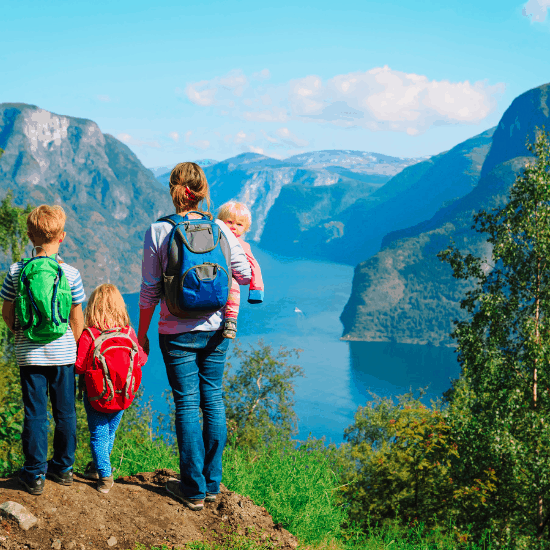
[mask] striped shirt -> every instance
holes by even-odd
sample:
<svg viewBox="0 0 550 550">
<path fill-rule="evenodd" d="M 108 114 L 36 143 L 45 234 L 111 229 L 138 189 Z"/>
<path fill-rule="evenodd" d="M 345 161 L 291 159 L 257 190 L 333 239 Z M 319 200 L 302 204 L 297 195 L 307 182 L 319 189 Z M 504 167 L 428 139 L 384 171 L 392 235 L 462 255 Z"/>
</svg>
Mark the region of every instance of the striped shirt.
<svg viewBox="0 0 550 550">
<path fill-rule="evenodd" d="M 16 358 L 19 366 L 57 366 L 74 364 L 76 359 L 76 343 L 70 325 L 66 333 L 61 337 L 47 344 L 34 343 L 26 337 L 21 329 L 20 323 L 16 313 L 15 318 L 15 348 Z M 0 292 L 0 298 L 10 302 L 15 302 L 17 295 L 17 289 L 20 272 L 24 264 L 24 260 L 11 265 L 6 276 Z M 86 298 L 80 274 L 77 269 L 65 263 L 60 263 L 62 268 L 68 280 L 71 291 L 73 305 L 81 304 Z"/>
</svg>

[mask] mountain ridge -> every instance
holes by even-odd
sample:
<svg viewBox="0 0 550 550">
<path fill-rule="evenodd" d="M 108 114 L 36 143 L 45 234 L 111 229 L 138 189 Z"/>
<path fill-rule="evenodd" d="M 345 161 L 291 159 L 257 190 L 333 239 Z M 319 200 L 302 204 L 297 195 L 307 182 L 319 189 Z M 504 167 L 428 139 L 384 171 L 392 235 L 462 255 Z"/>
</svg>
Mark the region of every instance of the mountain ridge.
<svg viewBox="0 0 550 550">
<path fill-rule="evenodd" d="M 376 255 L 360 263 L 355 270 L 350 298 L 341 315 L 344 327 L 342 339 L 372 341 L 394 341 L 402 343 L 453 345 L 449 335 L 453 328 L 453 319 L 463 319 L 465 314 L 460 308 L 460 301 L 473 283 L 454 279 L 450 266 L 439 261 L 437 253 L 446 248 L 452 240 L 459 251 L 490 259 L 491 250 L 484 235 L 472 230 L 473 216 L 478 211 L 501 207 L 506 203 L 510 187 L 532 158 L 525 146 L 524 137 L 534 138 L 535 127 L 549 124 L 550 116 L 547 100 L 550 85 L 547 84 L 524 93 L 514 100 L 503 116 L 493 135 L 489 151 L 482 167 L 479 182 L 471 192 L 439 209 L 432 217 L 412 226 L 388 233 L 383 239 L 382 248 Z"/>
</svg>

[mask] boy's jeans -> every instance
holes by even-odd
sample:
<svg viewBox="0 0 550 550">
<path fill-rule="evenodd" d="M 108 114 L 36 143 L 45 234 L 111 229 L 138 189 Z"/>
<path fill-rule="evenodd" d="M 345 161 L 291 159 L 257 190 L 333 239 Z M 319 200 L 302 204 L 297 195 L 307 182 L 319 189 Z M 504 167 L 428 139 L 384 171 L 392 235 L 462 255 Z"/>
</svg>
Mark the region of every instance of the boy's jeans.
<svg viewBox="0 0 550 550">
<path fill-rule="evenodd" d="M 165 365 L 175 404 L 175 421 L 180 460 L 181 492 L 188 499 L 204 499 L 206 493 L 219 494 L 222 475 L 222 456 L 227 437 L 225 409 L 222 397 L 222 379 L 229 340 L 224 338 L 221 331 L 196 331 L 172 335 L 160 334 L 159 339 Z M 203 414 L 203 429 L 201 430 L 199 406 Z"/>
<path fill-rule="evenodd" d="M 49 392 L 55 426 L 53 445 L 53 456 L 50 462 L 50 469 L 59 472 L 67 471 L 73 466 L 76 447 L 76 416 L 75 403 L 76 383 L 74 369 L 74 364 L 64 366 L 20 366 L 20 374 L 25 417 L 22 438 L 23 450 L 25 457 L 23 471 L 31 475 L 45 474 L 47 469 L 48 433 L 47 402 Z"/>
</svg>

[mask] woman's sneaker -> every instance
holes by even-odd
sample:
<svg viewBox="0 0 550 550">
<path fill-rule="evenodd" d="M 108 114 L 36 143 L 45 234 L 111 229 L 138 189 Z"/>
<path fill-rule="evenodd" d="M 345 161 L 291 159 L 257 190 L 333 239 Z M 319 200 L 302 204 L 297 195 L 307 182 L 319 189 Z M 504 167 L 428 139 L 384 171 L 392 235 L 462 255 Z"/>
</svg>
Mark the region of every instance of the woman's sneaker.
<svg viewBox="0 0 550 550">
<path fill-rule="evenodd" d="M 19 480 L 20 484 L 24 487 L 29 494 L 34 495 L 39 495 L 43 493 L 45 484 L 45 474 L 37 475 L 37 476 L 21 471 L 19 475 Z"/>
<path fill-rule="evenodd" d="M 193 511 L 198 511 L 203 510 L 204 506 L 204 501 L 199 499 L 189 499 L 181 493 L 180 485 L 180 481 L 176 479 L 170 479 L 166 484 L 166 489 L 168 493 L 178 500 L 184 504 Z"/>
<path fill-rule="evenodd" d="M 235 339 L 237 330 L 237 324 L 236 320 L 232 319 L 226 319 L 224 325 L 224 329 L 222 335 L 224 338 Z"/>
<path fill-rule="evenodd" d="M 84 478 L 92 480 L 97 480 L 99 479 L 99 475 L 96 469 L 95 465 L 93 461 L 90 461 L 86 466 L 84 473 L 82 475 Z"/>
<path fill-rule="evenodd" d="M 113 476 L 108 476 L 110 477 L 99 477 L 96 487 L 98 491 L 104 494 L 107 494 L 113 486 L 114 484 L 114 480 Z"/>
</svg>

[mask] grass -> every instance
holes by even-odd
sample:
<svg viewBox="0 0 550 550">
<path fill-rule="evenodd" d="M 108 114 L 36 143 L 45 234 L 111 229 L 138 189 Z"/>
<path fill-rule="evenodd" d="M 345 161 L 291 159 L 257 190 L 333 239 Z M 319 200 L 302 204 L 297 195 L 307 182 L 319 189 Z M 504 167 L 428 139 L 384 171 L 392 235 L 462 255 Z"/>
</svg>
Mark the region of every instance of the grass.
<svg viewBox="0 0 550 550">
<path fill-rule="evenodd" d="M 224 483 L 229 489 L 252 499 L 257 505 L 264 506 L 272 516 L 275 523 L 279 522 L 299 539 L 302 550 L 492 550 L 489 541 L 476 543 L 464 537 L 460 541 L 452 533 L 452 529 L 426 529 L 421 523 L 406 527 L 393 522 L 383 526 L 369 525 L 364 531 L 353 526 L 343 527 L 346 523 L 346 510 L 337 503 L 338 476 L 331 466 L 327 453 L 320 448 L 304 446 L 297 448 L 290 442 L 281 441 L 258 451 L 227 445 L 224 455 Z M 120 437 L 116 442 L 111 461 L 119 476 L 163 468 L 170 468 L 178 471 L 179 465 L 176 447 L 159 438 L 147 437 L 136 441 Z M 195 542 L 182 546 L 181 550 L 273 550 L 272 541 L 260 541 L 251 536 L 234 533 L 223 533 L 217 542 Z M 134 550 L 147 550 L 137 544 Z M 150 550 L 169 550 L 166 548 Z"/>
<path fill-rule="evenodd" d="M 326 455 L 318 449 L 294 448 L 291 442 L 280 441 L 258 452 L 254 452 L 246 448 L 227 447 L 224 453 L 224 482 L 231 490 L 251 498 L 256 504 L 264 506 L 271 514 L 275 523 L 282 523 L 284 527 L 304 542 L 309 544 L 339 537 L 341 533 L 341 526 L 347 517 L 343 508 L 337 505 L 335 495 L 338 485 L 338 477 L 328 463 Z"/>
</svg>

